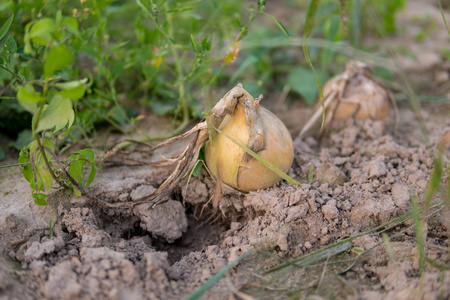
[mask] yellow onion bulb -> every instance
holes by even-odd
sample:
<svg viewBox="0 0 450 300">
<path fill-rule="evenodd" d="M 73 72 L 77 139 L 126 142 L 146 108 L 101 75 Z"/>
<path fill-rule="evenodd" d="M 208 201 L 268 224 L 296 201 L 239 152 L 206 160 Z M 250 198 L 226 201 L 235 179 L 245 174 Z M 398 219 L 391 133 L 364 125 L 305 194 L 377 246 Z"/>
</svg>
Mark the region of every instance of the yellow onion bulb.
<svg viewBox="0 0 450 300">
<path fill-rule="evenodd" d="M 289 132 L 280 119 L 268 110 L 259 106 L 259 99 L 255 100 L 239 85 L 229 93 L 234 93 L 235 106 L 231 113 L 227 113 L 218 127 L 221 131 L 247 147 L 285 173 L 290 169 L 293 159 L 293 143 Z M 242 192 L 248 192 L 269 187 L 280 181 L 280 177 L 223 134 L 217 133 L 206 145 L 205 152 L 206 164 L 215 177 L 219 177 L 222 182 Z"/>
</svg>

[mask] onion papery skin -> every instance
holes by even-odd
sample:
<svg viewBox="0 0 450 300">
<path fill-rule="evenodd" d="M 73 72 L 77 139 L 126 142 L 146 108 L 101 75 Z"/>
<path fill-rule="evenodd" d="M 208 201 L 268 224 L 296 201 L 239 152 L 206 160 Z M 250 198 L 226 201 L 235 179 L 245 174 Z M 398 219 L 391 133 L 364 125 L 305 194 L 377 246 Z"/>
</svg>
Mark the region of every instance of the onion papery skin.
<svg viewBox="0 0 450 300">
<path fill-rule="evenodd" d="M 236 144 L 225 136 L 218 132 L 213 139 L 206 144 L 205 155 L 206 163 L 209 169 L 216 178 L 219 177 L 221 181 L 238 190 L 244 192 L 252 191 L 269 187 L 280 181 L 280 177 L 267 167 L 251 156 L 247 161 L 243 157 L 248 154 Z M 293 143 L 289 132 L 280 119 L 268 110 L 258 106 L 256 110 L 256 117 L 259 119 L 263 129 L 262 137 L 264 146 L 262 150 L 256 152 L 264 159 L 274 165 L 286 174 L 292 165 L 293 157 Z M 248 124 L 246 108 L 240 99 L 233 113 L 226 116 L 220 125 L 219 129 L 242 144 L 252 148 L 248 145 L 250 138 L 252 128 Z"/>
</svg>

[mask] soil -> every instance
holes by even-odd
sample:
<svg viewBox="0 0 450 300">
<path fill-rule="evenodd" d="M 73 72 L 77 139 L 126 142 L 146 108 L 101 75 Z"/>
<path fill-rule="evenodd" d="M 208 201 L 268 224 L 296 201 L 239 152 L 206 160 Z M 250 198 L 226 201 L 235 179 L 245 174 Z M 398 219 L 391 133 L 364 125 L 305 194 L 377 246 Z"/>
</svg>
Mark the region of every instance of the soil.
<svg viewBox="0 0 450 300">
<path fill-rule="evenodd" d="M 436 145 L 446 128 L 450 128 L 450 102 L 423 105 L 422 116 L 430 134 L 426 141 L 410 105 L 400 105 L 397 129 L 392 122 L 350 120 L 334 124 L 330 134 L 320 141 L 312 137 L 294 139 L 295 157 L 289 175 L 301 182 L 300 188 L 283 181 L 274 187 L 245 194 L 234 192 L 223 193 L 216 209 L 210 202 L 216 191 L 214 182 L 204 169 L 199 175 L 181 183 L 165 203 L 153 207 L 143 203 L 130 210 L 106 209 L 83 197 L 74 198 L 57 189 L 50 194 L 48 206 L 36 206 L 33 202 L 29 186 L 18 169 L 14 169 L 0 186 L 0 299 L 184 299 L 227 265 L 252 249 L 260 250 L 233 268 L 206 293 L 203 299 L 382 299 L 450 299 L 450 271 L 426 263 L 424 274 L 420 275 L 418 248 L 412 220 L 408 219 L 387 231 L 390 241 L 385 243 L 379 232 L 363 235 L 344 245 L 337 257 L 329 255 L 316 262 L 317 266 L 291 267 L 270 273 L 265 272 L 286 260 L 300 256 L 375 227 L 411 212 L 413 197 L 422 205 L 432 168 Z M 88 192 L 112 203 L 129 201 L 150 193 L 170 174 L 170 169 L 145 166 L 111 166 L 100 171 Z M 442 209 L 428 220 L 425 250 L 429 258 L 449 264 L 449 213 Z M 305 116 L 311 114 L 311 109 L 295 104 L 289 110 L 275 109 L 295 138 L 306 119 L 298 125 L 298 115 Z M 448 150 L 444 154 L 444 174 L 448 173 L 450 154 Z M 442 71 L 443 65 L 430 67 L 429 74 Z M 438 193 L 432 203 L 443 201 L 443 193 Z M 333 264 L 324 263 L 336 260 L 346 261 Z M 446 184 L 449 178 L 445 175 L 441 182 Z M 7 173 L 2 169 L 0 178 Z M 352 266 L 350 259 L 357 260 Z M 449 75 L 450 65 L 445 71 Z"/>
<path fill-rule="evenodd" d="M 138 205 L 131 212 L 101 208 L 84 198 L 74 198 L 57 191 L 52 194 L 48 206 L 38 207 L 33 204 L 28 186 L 17 169 L 3 182 L 0 221 L 1 246 L 0 293 L 4 299 L 95 299 L 183 299 L 228 264 L 251 249 L 263 250 L 283 259 L 293 258 L 380 225 L 411 211 L 411 188 L 421 203 L 433 162 L 410 108 L 406 105 L 400 108 L 401 120 L 397 130 L 381 121 L 348 121 L 334 124 L 335 128 L 327 138 L 320 143 L 313 138 L 295 139 L 295 159 L 289 174 L 303 184 L 296 188 L 284 181 L 271 188 L 246 194 L 234 193 L 222 195 L 216 213 L 209 204 L 201 211 L 215 191 L 214 183 L 205 171 L 198 178 L 192 177 L 186 191 L 184 181 L 168 201 L 153 208 L 145 204 Z M 307 269 L 299 268 L 285 272 L 264 275 L 264 271 L 280 263 L 276 258 L 256 254 L 245 260 L 207 293 L 208 298 L 221 299 L 242 293 L 266 299 L 320 295 L 327 298 L 410 299 L 417 297 L 425 299 L 444 299 L 450 297 L 450 272 L 427 266 L 424 276 L 419 276 L 417 246 L 413 229 L 409 229 L 391 239 L 389 252 L 383 244 L 362 256 L 349 271 L 338 275 L 348 264 Z M 152 192 L 169 174 L 170 169 L 121 166 L 102 169 L 89 192 L 112 202 L 128 201 Z M 431 258 L 443 261 L 448 254 L 448 230 L 443 212 L 439 212 L 428 221 L 427 252 Z M 449 103 L 430 106 L 424 112 L 429 129 L 431 145 L 435 145 L 442 128 L 450 126 Z M 384 240 L 379 233 L 355 238 L 344 255 L 351 257 L 352 249 L 367 249 Z M 387 233 L 391 235 L 413 225 L 409 219 Z M 313 166 L 313 181 L 308 185 L 309 165 Z M 53 237 L 50 237 L 49 224 L 53 217 Z"/>
</svg>

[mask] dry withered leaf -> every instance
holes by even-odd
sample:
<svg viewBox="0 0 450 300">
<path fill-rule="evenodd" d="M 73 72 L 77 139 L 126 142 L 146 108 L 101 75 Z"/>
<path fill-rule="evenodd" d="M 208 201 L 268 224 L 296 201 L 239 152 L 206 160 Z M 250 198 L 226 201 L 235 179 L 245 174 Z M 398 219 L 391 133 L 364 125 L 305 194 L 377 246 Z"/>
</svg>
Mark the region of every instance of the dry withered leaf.
<svg viewBox="0 0 450 300">
<path fill-rule="evenodd" d="M 397 107 L 394 99 L 390 91 L 378 84 L 368 69 L 366 64 L 358 61 L 348 61 L 344 71 L 331 79 L 324 85 L 323 92 L 324 104 L 326 115 L 323 129 L 319 132 L 322 119 L 323 108 L 319 102 L 314 113 L 302 129 L 300 133 L 301 137 L 311 136 L 316 134 L 323 135 L 325 130 L 328 130 L 334 120 L 345 120 L 351 118 L 359 120 L 364 119 L 380 120 L 386 118 L 393 109 L 394 113 L 394 119 L 397 120 Z"/>
</svg>

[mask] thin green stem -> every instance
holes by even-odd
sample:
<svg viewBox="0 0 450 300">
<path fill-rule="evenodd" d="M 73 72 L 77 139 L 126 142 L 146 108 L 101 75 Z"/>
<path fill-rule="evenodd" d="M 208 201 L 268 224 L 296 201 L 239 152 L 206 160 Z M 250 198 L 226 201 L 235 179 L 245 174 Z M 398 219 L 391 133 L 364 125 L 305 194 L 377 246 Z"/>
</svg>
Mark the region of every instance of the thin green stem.
<svg viewBox="0 0 450 300">
<path fill-rule="evenodd" d="M 25 163 L 20 163 L 5 165 L 1 165 L 0 168 L 1 170 L 2 168 L 15 167 L 22 166 L 31 164 L 31 162 L 23 162 Z M 63 159 L 59 160 L 64 162 L 66 161 L 69 161 L 69 159 Z M 49 160 L 49 162 L 55 162 L 55 160 Z"/>
<path fill-rule="evenodd" d="M 43 157 L 45 164 L 46 165 L 48 170 L 51 174 L 53 179 L 57 182 L 59 183 L 58 179 L 54 173 L 46 155 L 44 148 L 41 142 L 40 137 L 38 132 L 36 132 L 41 115 L 43 111 L 44 103 L 45 105 L 45 100 L 43 100 L 44 101 L 41 101 L 40 107 L 34 123 L 33 130 L 38 147 Z M 48 91 L 48 79 L 46 78 L 43 90 L 43 93 L 44 99 L 46 99 Z"/>
<path fill-rule="evenodd" d="M 178 87 L 180 105 L 182 106 L 183 114 L 183 123 L 186 127 L 188 122 L 189 116 L 189 112 L 187 102 L 185 96 L 185 89 L 183 79 L 184 79 L 182 62 L 177 51 L 174 44 L 170 43 L 170 50 L 173 57 L 174 57 L 177 74 L 177 81 L 179 82 Z M 169 34 L 173 36 L 173 27 L 172 16 L 170 15 L 167 17 Z M 157 20 L 156 21 L 158 24 Z"/>
<path fill-rule="evenodd" d="M 240 41 L 245 36 L 246 32 L 248 29 L 248 27 L 254 20 L 262 11 L 263 10 L 259 10 L 254 14 L 252 14 L 249 20 L 246 25 L 245 24 L 239 33 L 236 39 L 238 41 Z"/>
<path fill-rule="evenodd" d="M 22 83 L 23 82 L 18 74 L 15 73 L 8 68 L 3 65 L 0 65 L 0 69 L 1 68 L 5 70 L 15 77 L 18 81 Z"/>
<path fill-rule="evenodd" d="M 111 100 L 114 101 L 114 102 L 116 106 L 120 111 L 123 115 L 127 122 L 133 127 L 136 132 L 141 132 L 139 133 L 143 134 L 142 130 L 139 129 L 129 118 L 126 112 L 120 104 L 118 100 L 116 95 L 116 91 L 114 85 L 114 81 L 110 80 L 112 81 L 109 81 L 109 85 L 111 93 Z"/>
<path fill-rule="evenodd" d="M 103 118 L 115 128 L 123 134 L 130 136 L 129 135 L 129 134 L 122 129 L 118 124 L 109 118 L 109 116 L 101 114 L 91 105 L 90 105 L 89 101 L 83 101 L 83 103 L 87 105 L 90 109 L 93 112 L 98 116 L 102 118 Z"/>
</svg>

